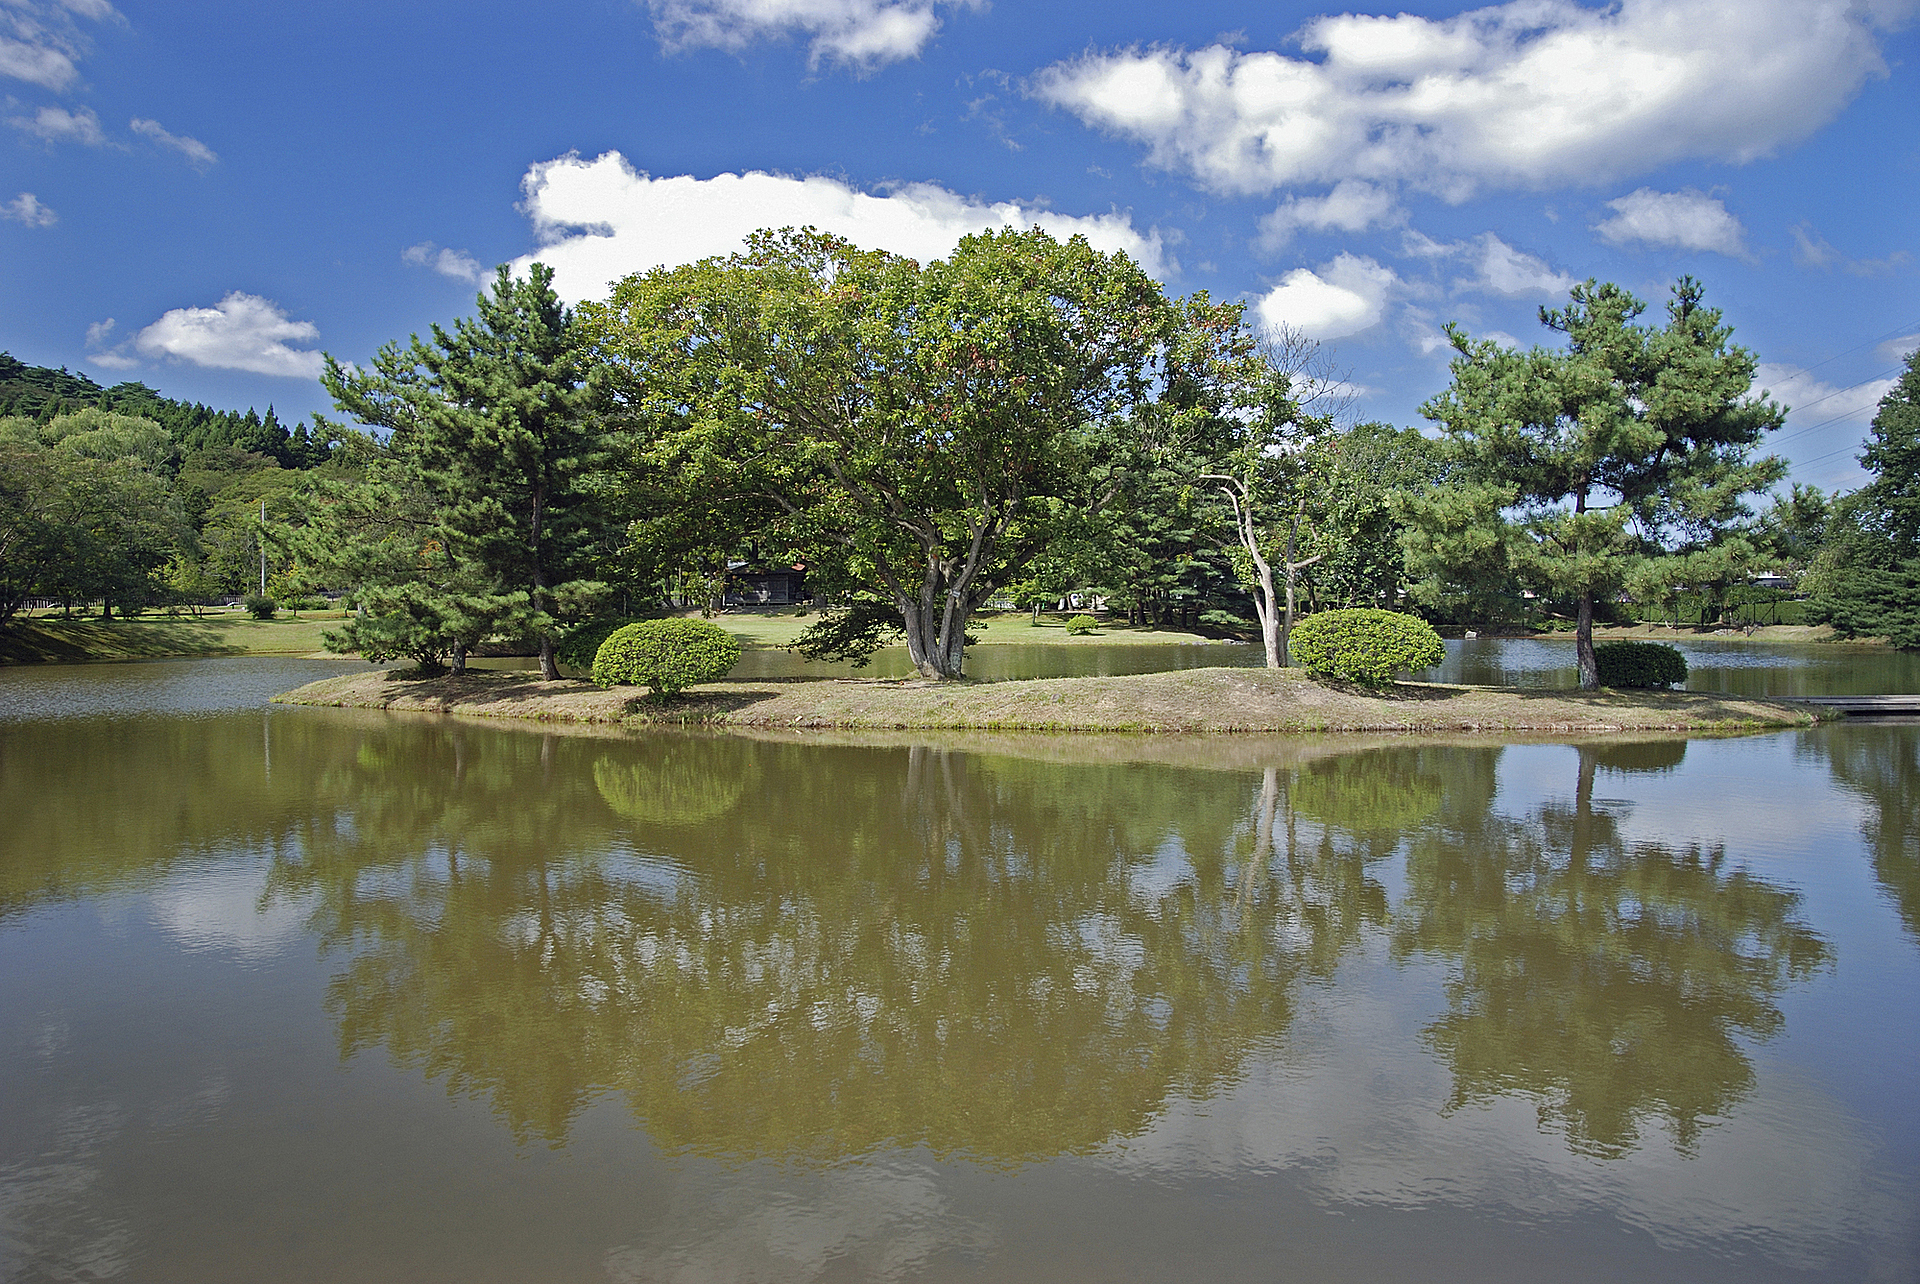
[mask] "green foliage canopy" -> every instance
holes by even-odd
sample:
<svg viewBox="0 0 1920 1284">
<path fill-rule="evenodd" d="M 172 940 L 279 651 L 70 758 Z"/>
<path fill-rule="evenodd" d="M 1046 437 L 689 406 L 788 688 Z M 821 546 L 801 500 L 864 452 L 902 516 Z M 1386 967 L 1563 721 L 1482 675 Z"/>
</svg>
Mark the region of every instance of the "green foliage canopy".
<svg viewBox="0 0 1920 1284">
<path fill-rule="evenodd" d="M 948 259 L 924 265 L 808 230 L 757 234 L 742 254 L 630 277 L 616 286 L 607 305 L 584 309 L 636 423 L 637 475 L 657 475 L 663 459 L 713 506 L 771 514 L 765 540 L 806 563 L 815 588 L 886 604 L 897 615 L 915 666 L 930 677 L 960 674 L 969 615 L 1074 527 L 1122 495 L 1144 452 L 1218 418 L 1218 372 L 1244 341 L 1237 306 L 1195 301 L 1179 308 L 1128 258 L 1096 252 L 1080 237 L 1061 244 L 1040 231 L 989 233 L 964 239 Z M 845 641 L 831 623 L 821 637 Z"/>
<path fill-rule="evenodd" d="M 1860 463 L 1873 475 L 1867 486 L 1836 501 L 1821 550 L 1813 558 L 1804 584 L 1812 593 L 1807 617 L 1828 623 L 1843 637 L 1884 637 L 1902 650 L 1920 649 L 1920 352 L 1908 355 L 1902 376 L 1879 404 Z"/>
<path fill-rule="evenodd" d="M 444 644 L 459 648 L 463 632 L 527 634 L 537 639 L 543 676 L 558 677 L 553 651 L 565 621 L 586 615 L 607 587 L 589 576 L 586 554 L 596 533 L 587 477 L 601 463 L 600 381 L 582 329 L 552 289 L 552 269 L 536 263 L 522 280 L 502 266 L 490 294 L 477 298 L 478 318 L 458 320 L 451 332 L 435 325 L 430 344 L 415 336 L 405 349 L 389 342 L 378 352 L 371 370 L 348 369 L 329 357 L 322 381 L 342 409 L 366 424 L 391 430 L 390 448 L 403 476 L 396 484 L 424 496 L 432 538 L 445 547 L 446 574 L 436 581 L 407 572 L 399 587 L 452 622 Z"/>
<path fill-rule="evenodd" d="M 1725 584 L 1759 557 L 1746 498 L 1782 478 L 1786 464 L 1775 457 L 1750 458 L 1759 440 L 1785 420 L 1779 405 L 1750 393 L 1756 359 L 1733 343 L 1719 312 L 1703 305 L 1700 284 L 1684 277 L 1674 287 L 1663 327 L 1637 323 L 1646 305 L 1620 286 L 1589 281 L 1573 288 L 1567 308 L 1541 310 L 1542 324 L 1565 337 L 1565 348 L 1516 350 L 1451 327 L 1453 386 L 1421 407 L 1443 430 L 1461 483 L 1413 499 L 1406 507 L 1419 532 L 1407 544 L 1421 580 L 1415 597 L 1441 609 L 1504 579 L 1577 602 L 1577 654 L 1582 688 L 1599 684 L 1592 649 L 1593 603 L 1632 583 L 1657 591 L 1680 576 L 1693 583 Z"/>
</svg>

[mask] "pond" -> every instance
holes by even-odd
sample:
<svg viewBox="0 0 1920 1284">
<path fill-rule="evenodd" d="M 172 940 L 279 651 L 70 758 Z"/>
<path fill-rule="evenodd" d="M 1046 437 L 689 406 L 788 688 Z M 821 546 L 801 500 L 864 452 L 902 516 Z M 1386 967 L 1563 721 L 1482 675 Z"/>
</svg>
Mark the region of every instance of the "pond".
<svg viewBox="0 0 1920 1284">
<path fill-rule="evenodd" d="M 1855 644 L 1753 642 L 1737 638 L 1703 638 L 1684 635 L 1669 644 L 1680 650 L 1688 665 L 1687 689 L 1753 696 L 1803 696 L 1920 693 L 1920 654 Z M 1578 682 L 1571 637 L 1448 640 L 1446 664 L 1426 675 L 1437 681 L 1474 684 L 1572 689 Z"/>
<path fill-rule="evenodd" d="M 341 667 L 283 659 L 0 670 L 0 1279 L 549 1281 L 1298 1279 L 1913 1280 L 1920 1266 L 1920 724 L 1848 724 L 1746 738 L 1607 742 L 1221 737 L 567 735 L 445 719 L 261 706 L 261 697 Z"/>
<path fill-rule="evenodd" d="M 1684 635 L 1674 642 L 1689 664 L 1688 689 L 1760 696 L 1847 695 L 1920 692 L 1920 653 L 1904 653 L 1881 647 L 1828 643 L 1765 643 Z M 1154 645 L 1084 642 L 1071 644 L 985 644 L 967 651 L 966 673 L 979 680 L 1123 675 L 1202 667 L 1257 666 L 1265 661 L 1259 646 L 1218 642 Z M 1432 681 L 1568 689 L 1578 686 L 1572 636 L 1447 640 L 1447 662 L 1421 677 Z M 882 649 L 865 669 L 807 661 L 783 649 L 760 649 L 748 651 L 730 676 L 743 680 L 844 676 L 901 677 L 913 672 L 903 647 Z"/>
</svg>

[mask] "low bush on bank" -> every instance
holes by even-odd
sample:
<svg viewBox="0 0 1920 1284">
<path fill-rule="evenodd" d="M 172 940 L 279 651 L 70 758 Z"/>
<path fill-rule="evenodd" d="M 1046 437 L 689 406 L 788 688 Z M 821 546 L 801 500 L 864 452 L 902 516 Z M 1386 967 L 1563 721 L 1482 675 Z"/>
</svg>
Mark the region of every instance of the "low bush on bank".
<svg viewBox="0 0 1920 1284">
<path fill-rule="evenodd" d="M 1290 659 L 1311 672 L 1373 686 L 1389 685 L 1397 672 L 1430 668 L 1444 660 L 1444 645 L 1435 630 L 1419 617 L 1377 609 L 1360 608 L 1326 611 L 1309 616 L 1294 627 L 1289 640 Z"/>
<path fill-rule="evenodd" d="M 588 671 L 592 669 L 601 646 L 614 631 L 638 621 L 630 617 L 603 617 L 589 620 L 572 628 L 558 642 L 555 652 L 558 663 L 576 670 Z"/>
<path fill-rule="evenodd" d="M 250 594 L 243 599 L 243 605 L 250 616 L 257 620 L 271 620 L 276 612 L 276 602 L 270 597 L 254 594 Z"/>
<path fill-rule="evenodd" d="M 643 621 L 619 627 L 609 634 L 598 649 L 592 664 L 591 679 L 602 687 L 627 684 L 646 685 L 658 698 L 669 698 L 688 686 L 720 679 L 738 662 L 742 649 L 738 639 L 708 621 L 669 618 Z"/>
<path fill-rule="evenodd" d="M 1685 658 L 1676 648 L 1662 643 L 1639 641 L 1614 641 L 1596 645 L 1594 651 L 1600 684 L 1605 687 L 1662 689 L 1684 682 L 1689 674 Z"/>
<path fill-rule="evenodd" d="M 1068 634 L 1075 636 L 1090 635 L 1095 632 L 1098 622 L 1094 617 L 1084 614 L 1077 614 L 1067 620 L 1065 624 L 1065 629 Z"/>
</svg>

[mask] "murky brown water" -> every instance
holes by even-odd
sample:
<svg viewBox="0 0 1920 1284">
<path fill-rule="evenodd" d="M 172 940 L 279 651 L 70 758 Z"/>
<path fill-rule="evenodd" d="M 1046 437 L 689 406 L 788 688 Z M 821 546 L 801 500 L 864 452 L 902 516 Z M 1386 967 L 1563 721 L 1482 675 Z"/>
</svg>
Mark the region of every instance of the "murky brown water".
<svg viewBox="0 0 1920 1284">
<path fill-rule="evenodd" d="M 0 1278 L 28 1280 L 1623 1280 L 1915 1279 L 1920 1263 L 1920 726 L 1846 725 L 1743 739 L 1590 744 L 1020 736 L 762 739 L 667 735 L 615 740 L 257 703 L 325 669 L 282 660 L 0 671 Z"/>
</svg>

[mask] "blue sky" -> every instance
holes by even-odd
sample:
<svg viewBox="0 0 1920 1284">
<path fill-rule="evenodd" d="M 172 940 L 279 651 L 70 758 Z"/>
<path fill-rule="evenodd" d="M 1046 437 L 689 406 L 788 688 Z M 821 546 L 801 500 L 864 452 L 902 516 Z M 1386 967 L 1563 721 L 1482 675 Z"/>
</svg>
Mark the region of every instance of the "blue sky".
<svg viewBox="0 0 1920 1284">
<path fill-rule="evenodd" d="M 572 5 L 153 3 L 129 0 L 0 0 L 0 347 L 27 361 L 146 381 L 173 396 L 302 416 L 331 407 L 312 377 L 321 350 L 362 363 L 379 344 L 470 311 L 480 271 L 537 257 L 556 264 L 563 293 L 588 298 L 624 272 L 730 250 L 748 227 L 809 222 L 925 259 L 986 224 L 1035 222 L 1135 253 L 1181 294 L 1202 288 L 1323 340 L 1358 392 L 1355 413 L 1407 425 L 1446 380 L 1443 323 L 1531 344 L 1544 338 L 1534 313 L 1588 275 L 1628 284 L 1657 310 L 1675 276 L 1694 273 L 1763 363 L 1761 381 L 1795 409 L 1778 445 L 1801 480 L 1841 488 L 1860 479 L 1851 456 L 1899 358 L 1920 340 L 1919 0 L 1523 0 L 1477 9 L 1433 3 L 1356 12 L 1303 4 L 1031 5 L 889 0 L 587 0 Z"/>
</svg>

